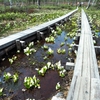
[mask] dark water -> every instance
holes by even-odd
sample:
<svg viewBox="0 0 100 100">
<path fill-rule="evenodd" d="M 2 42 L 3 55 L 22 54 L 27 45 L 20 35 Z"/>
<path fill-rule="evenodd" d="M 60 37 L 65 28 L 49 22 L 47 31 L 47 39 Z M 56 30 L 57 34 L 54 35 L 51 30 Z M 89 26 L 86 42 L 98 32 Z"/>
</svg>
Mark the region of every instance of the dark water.
<svg viewBox="0 0 100 100">
<path fill-rule="evenodd" d="M 94 46 L 100 46 L 100 32 L 98 32 L 98 38 L 95 38 L 96 42 L 96 45 Z M 100 56 L 100 49 L 98 48 L 95 49 L 97 57 L 99 54 Z"/>
<path fill-rule="evenodd" d="M 66 59 L 67 61 L 66 57 L 68 57 L 68 46 L 66 44 L 69 43 L 71 44 L 73 42 L 72 38 L 71 40 L 69 37 L 67 41 L 64 40 L 64 36 L 65 37 L 67 33 L 63 31 L 61 35 L 59 36 L 57 36 L 56 40 L 55 38 L 55 43 L 43 43 L 52 49 L 54 50 L 54 54 L 51 56 L 49 57 L 51 58 L 46 61 L 50 61 L 54 63 L 59 61 L 60 59 L 62 63 L 65 67 Z M 46 56 L 46 52 L 48 51 L 41 49 L 43 48 L 39 48 L 39 50 L 37 51 L 35 55 L 36 59 L 40 62 L 41 62 L 45 61 L 43 59 L 43 55 Z M 64 54 L 58 54 L 57 51 L 58 48 L 65 49 L 66 49 L 66 53 Z M 61 47 L 61 45 L 60 47 L 61 42 L 65 42 L 65 44 L 65 45 Z"/>
<path fill-rule="evenodd" d="M 68 43 L 72 43 L 73 41 L 73 39 L 68 38 L 68 40 L 67 41 L 63 40 L 67 33 L 64 30 L 61 35 L 58 35 L 55 39 L 55 43 L 47 43 L 43 40 L 39 42 L 41 43 L 35 43 L 37 44 L 33 46 L 38 50 L 36 51 L 38 52 L 34 53 L 28 57 L 22 52 L 16 55 L 18 59 L 13 63 L 15 64 L 10 65 L 8 61 L 9 60 L 6 60 L 0 63 L 0 87 L 4 87 L 4 94 L 6 94 L 6 96 L 0 98 L 10 98 L 12 100 L 24 100 L 28 98 L 32 99 L 35 98 L 37 100 L 46 100 L 52 96 L 56 91 L 55 87 L 57 82 L 59 82 L 63 83 L 63 79 L 60 77 L 59 76 L 57 71 L 55 70 L 51 70 L 47 71 L 46 75 L 43 77 L 39 76 L 36 71 L 35 68 L 40 68 L 44 66 L 48 61 L 52 62 L 53 64 L 61 60 L 62 65 L 65 66 L 67 59 L 65 59 L 69 57 L 68 52 L 68 46 L 66 44 Z M 40 79 L 41 88 L 39 89 L 31 89 L 24 92 L 22 92 L 22 89 L 25 88 L 23 84 L 24 78 L 24 77 L 28 76 L 32 76 L 35 75 Z M 19 75 L 19 79 L 17 83 L 14 83 L 11 81 L 7 83 L 4 83 L 3 78 L 4 71 L 5 72 L 11 72 L 9 73 L 14 74 L 16 71 Z M 44 44 L 48 46 L 53 50 L 54 50 L 54 54 L 52 56 L 48 56 L 46 52 L 48 52 L 41 47 L 44 45 Z M 58 54 L 57 51 L 58 48 L 66 49 L 66 53 L 64 54 Z M 61 42 L 65 42 L 65 44 L 64 46 L 60 47 Z M 47 56 L 47 59 L 45 60 L 42 58 L 45 56 Z M 68 77 L 66 76 L 65 78 L 67 79 Z M 35 63 L 33 66 L 33 62 Z"/>
<path fill-rule="evenodd" d="M 100 48 L 95 48 L 96 55 L 97 61 L 98 66 L 100 66 Z M 97 41 L 96 46 L 100 46 L 100 32 L 98 32 L 98 38 L 96 38 L 95 37 L 96 43 Z M 99 72 L 100 74 L 100 69 Z"/>
</svg>

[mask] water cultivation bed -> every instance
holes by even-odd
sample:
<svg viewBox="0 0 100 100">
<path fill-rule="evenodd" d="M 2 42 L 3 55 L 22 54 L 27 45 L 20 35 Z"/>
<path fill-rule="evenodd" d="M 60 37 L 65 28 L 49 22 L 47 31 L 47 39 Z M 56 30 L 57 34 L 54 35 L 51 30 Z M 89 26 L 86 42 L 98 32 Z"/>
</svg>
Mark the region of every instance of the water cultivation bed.
<svg viewBox="0 0 100 100">
<path fill-rule="evenodd" d="M 1 99 L 20 100 L 32 99 L 39 100 L 47 100 L 57 93 L 61 91 L 63 93 L 63 97 L 65 97 L 66 99 L 68 88 L 69 88 L 73 72 L 74 71 L 70 71 L 66 70 L 66 62 L 74 62 L 75 58 L 75 53 L 73 50 L 74 43 L 73 40 L 75 40 L 76 32 L 77 29 L 76 18 L 73 18 L 63 25 L 60 25 L 56 27 L 56 30 L 52 30 L 51 34 L 43 39 L 39 41 L 38 40 L 30 42 L 22 51 L 16 50 L 16 54 L 13 55 L 13 52 L 10 52 L 7 58 L 2 59 L 2 61 L 0 64 L 0 91 Z M 68 33 L 72 28 L 74 29 L 72 32 Z"/>
</svg>

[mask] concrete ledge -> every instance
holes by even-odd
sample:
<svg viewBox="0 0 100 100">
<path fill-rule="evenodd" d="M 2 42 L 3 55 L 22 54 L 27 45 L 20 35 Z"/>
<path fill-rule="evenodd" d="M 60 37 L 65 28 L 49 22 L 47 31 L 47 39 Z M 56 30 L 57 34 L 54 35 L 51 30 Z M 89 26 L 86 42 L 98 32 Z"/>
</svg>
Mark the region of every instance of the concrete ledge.
<svg viewBox="0 0 100 100">
<path fill-rule="evenodd" d="M 66 68 L 64 69 L 69 70 L 74 70 L 74 68 L 75 64 L 71 62 L 66 62 Z"/>
</svg>

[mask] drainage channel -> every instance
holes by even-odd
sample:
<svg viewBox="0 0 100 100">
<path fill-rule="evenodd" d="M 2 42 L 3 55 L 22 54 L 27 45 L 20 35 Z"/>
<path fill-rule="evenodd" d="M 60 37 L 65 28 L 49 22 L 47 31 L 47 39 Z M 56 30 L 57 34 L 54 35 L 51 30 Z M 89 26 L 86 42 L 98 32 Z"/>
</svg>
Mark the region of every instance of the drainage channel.
<svg viewBox="0 0 100 100">
<path fill-rule="evenodd" d="M 53 27 L 54 29 L 57 25 L 65 23 L 69 18 L 70 16 L 71 18 L 71 14 L 72 15 L 79 9 L 75 9 L 77 10 L 74 10 L 71 12 L 61 17 L 51 21 L 45 23 L 40 25 L 26 30 L 15 34 L 2 39 L 0 39 L 0 57 L 1 59 L 3 55 L 8 53 L 9 51 L 17 46 L 17 49 L 21 49 L 22 46 L 24 46 L 24 44 L 28 43 L 33 40 L 36 39 L 40 39 L 42 37 L 43 39 L 43 35 L 50 33 L 50 31 L 51 31 Z"/>
<path fill-rule="evenodd" d="M 65 97 L 66 98 L 68 90 L 70 85 L 73 72 L 74 71 L 70 71 L 66 70 L 66 62 L 72 62 L 74 63 L 75 58 L 75 54 L 71 48 L 74 46 L 73 41 L 75 41 L 78 39 L 74 39 L 72 35 L 69 32 L 68 33 L 66 28 L 69 28 L 71 22 L 77 27 L 76 23 L 75 25 L 76 19 L 72 17 L 71 19 L 66 21 L 63 25 L 59 23 L 57 24 L 56 24 L 55 28 L 52 28 L 51 34 L 43 35 L 43 38 L 38 41 L 37 39 L 30 40 L 30 37 L 25 44 L 24 50 L 14 50 L 18 52 L 17 53 L 13 55 L 13 51 L 13 48 L 7 55 L 8 51 L 6 54 L 8 59 L 3 58 L 2 60 L 3 60 L 0 64 L 1 68 L 0 69 L 0 89 L 2 89 L 3 96 L 2 94 L 1 97 L 2 99 L 19 100 L 25 100 L 29 98 L 29 100 L 34 100 L 32 99 L 39 100 L 50 100 L 52 96 L 59 92 L 63 93 L 63 97 Z M 33 77 L 35 77 L 36 76 L 40 81 L 36 81 Z M 70 29 L 71 32 L 72 28 L 72 26 Z M 34 84 L 33 85 L 34 82 L 38 82 Z M 16 41 L 19 42 L 19 40 Z M 22 39 L 21 43 L 23 41 Z M 33 81 L 33 83 L 30 82 Z M 78 29 L 74 30 L 75 31 Z M 12 54 L 12 55 L 8 55 L 11 54 Z M 29 81 L 29 85 L 28 83 Z M 60 87 L 59 85 L 60 83 Z M 32 84 L 32 88 L 31 86 Z M 40 88 L 39 86 L 40 84 Z"/>
</svg>

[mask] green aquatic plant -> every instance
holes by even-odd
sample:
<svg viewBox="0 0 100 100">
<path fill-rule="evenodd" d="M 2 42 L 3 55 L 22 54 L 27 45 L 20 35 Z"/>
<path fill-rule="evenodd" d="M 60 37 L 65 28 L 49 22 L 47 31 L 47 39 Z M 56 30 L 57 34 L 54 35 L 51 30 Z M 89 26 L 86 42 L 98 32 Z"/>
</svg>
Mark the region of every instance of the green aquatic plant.
<svg viewBox="0 0 100 100">
<path fill-rule="evenodd" d="M 36 52 L 36 49 L 27 47 L 24 49 L 24 53 L 28 56 L 31 55 L 31 54 Z"/>
<path fill-rule="evenodd" d="M 46 74 L 47 70 L 52 69 L 52 70 L 56 69 L 58 72 L 60 77 L 64 77 L 66 74 L 66 69 L 65 71 L 64 66 L 61 65 L 61 61 L 59 61 L 54 64 L 50 63 L 52 62 L 47 62 L 47 64 L 43 67 L 41 69 L 37 68 L 36 69 L 39 75 L 44 76 Z"/>
<path fill-rule="evenodd" d="M 29 48 L 33 48 L 34 44 L 34 42 L 30 42 L 28 46 Z"/>
<path fill-rule="evenodd" d="M 75 45 L 74 41 L 73 43 L 69 45 L 69 48 L 71 48 L 75 46 Z"/>
<path fill-rule="evenodd" d="M 14 83 L 17 82 L 19 77 L 17 73 L 13 73 L 15 74 L 13 75 L 10 74 L 12 73 L 6 72 L 5 71 L 3 76 L 5 81 L 7 81 L 11 79 L 12 79 Z"/>
<path fill-rule="evenodd" d="M 45 50 L 48 50 L 49 47 L 48 46 L 44 44 L 42 48 Z"/>
<path fill-rule="evenodd" d="M 55 68 L 60 72 L 58 72 L 60 77 L 63 77 L 61 78 L 65 77 L 66 73 L 66 69 L 65 71 L 64 66 L 61 65 L 61 61 L 58 61 L 58 62 L 54 64 Z"/>
<path fill-rule="evenodd" d="M 36 51 L 36 49 L 32 48 L 29 50 L 33 53 L 37 52 Z"/>
<path fill-rule="evenodd" d="M 67 32 L 67 37 L 74 38 L 76 35 L 76 30 L 74 30 L 72 31 L 68 33 Z"/>
<path fill-rule="evenodd" d="M 59 66 L 61 66 L 61 61 L 59 61 L 54 64 L 55 66 L 55 68 L 59 69 Z"/>
<path fill-rule="evenodd" d="M 59 62 L 55 63 L 55 68 L 56 66 L 57 70 L 61 70 L 64 69 L 64 66 L 61 65 L 61 61 L 57 61 Z"/>
<path fill-rule="evenodd" d="M 52 63 L 51 62 L 47 62 L 46 67 L 47 65 L 47 69 L 50 69 L 50 67 Z"/>
<path fill-rule="evenodd" d="M 54 30 L 53 29 L 51 33 L 53 34 L 54 38 L 55 37 L 57 36 L 57 32 Z"/>
<path fill-rule="evenodd" d="M 15 60 L 17 59 L 17 56 L 14 55 L 12 59 Z"/>
<path fill-rule="evenodd" d="M 33 48 L 34 44 L 34 42 L 30 42 L 28 46 L 24 49 L 24 52 L 27 56 L 31 55 L 31 54 L 36 52 L 36 49 Z"/>
<path fill-rule="evenodd" d="M 58 26 L 57 25 L 56 30 L 58 35 L 61 35 L 62 31 L 62 29 Z"/>
<path fill-rule="evenodd" d="M 47 43 L 53 42 L 54 44 L 55 38 L 52 36 L 48 36 L 50 37 L 46 37 L 45 40 Z"/>
<path fill-rule="evenodd" d="M 0 88 L 0 96 L 4 95 L 3 94 L 3 88 Z"/>
<path fill-rule="evenodd" d="M 57 51 L 58 54 L 65 54 L 66 52 L 66 50 L 64 49 L 58 48 Z"/>
<path fill-rule="evenodd" d="M 24 80 L 24 86 L 28 89 L 30 89 L 33 85 L 34 87 L 34 82 L 32 78 L 33 77 L 25 77 Z"/>
<path fill-rule="evenodd" d="M 66 37 L 68 36 L 64 37 L 64 40 L 67 41 L 68 37 Z"/>
<path fill-rule="evenodd" d="M 9 57 L 8 61 L 9 59 L 10 64 L 12 64 L 14 62 L 12 58 L 11 60 Z"/>
<path fill-rule="evenodd" d="M 17 58 L 17 56 L 13 55 L 13 57 L 8 59 L 10 63 L 11 64 L 15 63 L 14 62 Z"/>
<path fill-rule="evenodd" d="M 61 69 L 63 70 L 59 71 L 59 76 L 63 78 L 64 76 L 65 78 L 66 70 L 65 69 Z"/>
<path fill-rule="evenodd" d="M 40 88 L 40 83 L 39 85 L 40 80 L 37 78 L 36 78 L 35 74 L 33 77 L 25 77 L 24 80 L 24 86 L 28 89 L 33 88 L 31 87 Z"/>
<path fill-rule="evenodd" d="M 53 65 L 51 62 L 47 62 L 47 64 L 41 68 L 42 69 L 36 68 L 36 69 L 39 75 L 44 76 L 48 69 L 49 70 L 51 68 L 53 68 L 52 64 Z"/>
<path fill-rule="evenodd" d="M 24 49 L 24 52 L 28 57 L 31 53 L 32 55 L 32 53 L 29 47 L 27 47 Z"/>
<path fill-rule="evenodd" d="M 39 89 L 40 87 L 40 83 L 39 85 L 40 81 L 34 74 L 33 79 L 34 83 L 34 87 Z"/>
<path fill-rule="evenodd" d="M 96 44 L 96 40 L 93 40 L 94 46 Z"/>
<path fill-rule="evenodd" d="M 44 56 L 43 59 L 46 60 L 49 58 L 46 56 Z"/>
<path fill-rule="evenodd" d="M 37 70 L 39 75 L 44 76 L 48 68 L 46 66 L 42 67 L 39 71 L 38 67 L 36 70 Z"/>
<path fill-rule="evenodd" d="M 55 90 L 59 90 L 61 87 L 61 86 L 59 82 L 57 83 L 55 88 L 57 89 Z"/>
<path fill-rule="evenodd" d="M 64 46 L 65 44 L 65 42 L 61 42 L 60 46 Z"/>
<path fill-rule="evenodd" d="M 9 81 L 7 80 L 11 79 L 11 74 L 8 72 L 4 72 L 3 78 L 4 76 L 5 81 Z"/>
<path fill-rule="evenodd" d="M 62 49 L 61 53 L 64 54 L 66 53 L 66 50 L 64 49 Z"/>
<path fill-rule="evenodd" d="M 50 47 L 47 52 L 48 55 L 53 55 L 54 52 Z"/>
<path fill-rule="evenodd" d="M 20 53 L 20 50 L 17 50 L 17 53 Z"/>
<path fill-rule="evenodd" d="M 17 82 L 19 77 L 17 73 L 16 73 L 12 76 L 14 84 L 16 82 Z"/>
</svg>

